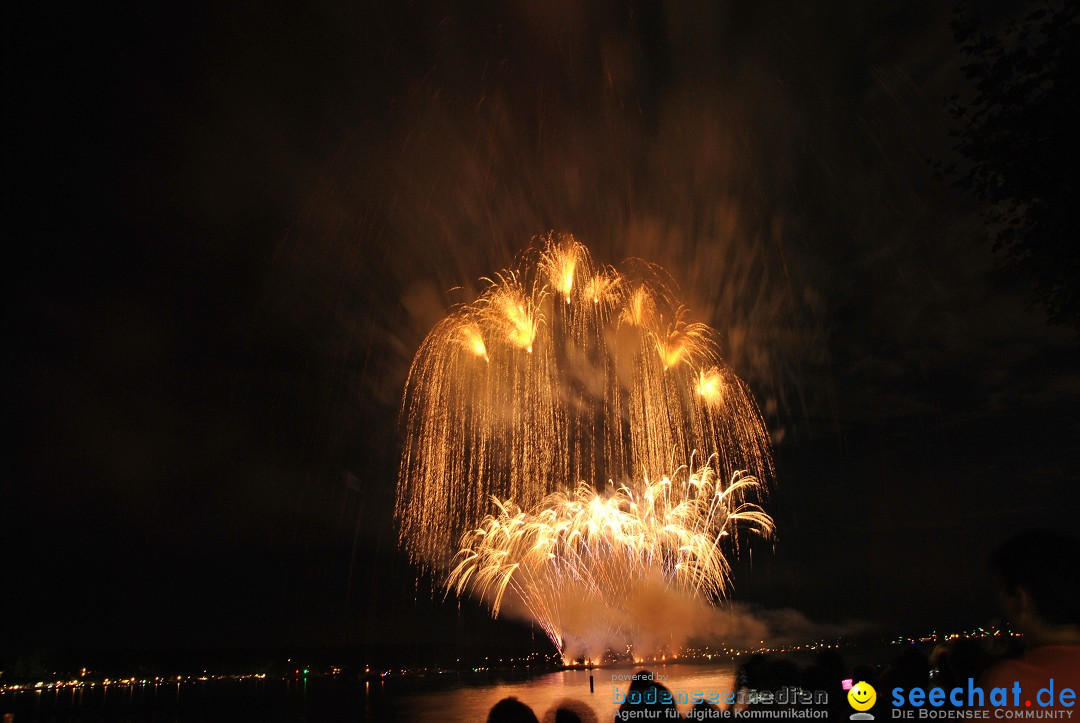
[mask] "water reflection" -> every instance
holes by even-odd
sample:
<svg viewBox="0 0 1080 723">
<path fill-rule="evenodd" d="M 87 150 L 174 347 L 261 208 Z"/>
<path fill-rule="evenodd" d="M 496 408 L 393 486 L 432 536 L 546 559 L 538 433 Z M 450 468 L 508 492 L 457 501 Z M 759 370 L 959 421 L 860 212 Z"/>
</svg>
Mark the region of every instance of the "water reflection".
<svg viewBox="0 0 1080 723">
<path fill-rule="evenodd" d="M 505 697 L 514 696 L 533 709 L 538 718 L 565 698 L 572 698 L 587 704 L 601 720 L 609 720 L 617 708 L 612 699 L 617 686 L 624 695 L 630 686 L 629 676 L 641 668 L 626 666 L 593 670 L 595 678 L 594 694 L 589 692 L 589 670 L 558 671 L 526 680 L 507 682 L 497 682 L 476 686 L 465 685 L 441 691 L 420 692 L 397 699 L 386 713 L 402 720 L 485 720 L 487 713 L 494 704 Z M 691 709 L 690 696 L 695 691 L 732 691 L 735 681 L 733 667 L 710 667 L 681 664 L 673 664 L 647 668 L 678 698 L 679 693 L 686 694 L 686 701 L 677 705 L 682 714 Z"/>
</svg>

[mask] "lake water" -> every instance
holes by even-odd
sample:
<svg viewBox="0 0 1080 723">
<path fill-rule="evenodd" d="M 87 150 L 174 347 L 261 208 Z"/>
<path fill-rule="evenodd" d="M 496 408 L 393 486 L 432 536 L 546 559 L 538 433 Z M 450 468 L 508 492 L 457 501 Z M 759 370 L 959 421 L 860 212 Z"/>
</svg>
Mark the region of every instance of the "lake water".
<svg viewBox="0 0 1080 723">
<path fill-rule="evenodd" d="M 589 693 L 589 671 L 569 670 L 526 676 L 520 674 L 432 675 L 421 678 L 393 678 L 369 682 L 341 678 L 311 679 L 307 681 L 215 681 L 153 684 L 56 690 L 10 692 L 0 695 L 0 714 L 13 713 L 15 723 L 29 720 L 80 721 L 147 721 L 177 723 L 216 721 L 484 721 L 490 708 L 503 697 L 514 696 L 533 709 L 539 719 L 564 698 L 572 698 L 590 707 L 601 721 L 610 720 L 617 707 L 612 698 L 617 686 L 624 694 L 630 686 L 627 678 L 639 669 L 628 665 L 594 670 L 594 693 Z M 731 691 L 734 686 L 734 666 L 726 662 L 722 665 L 664 664 L 646 666 L 670 691 L 688 696 L 694 691 Z M 689 702 L 678 706 L 682 712 L 689 708 Z"/>
</svg>

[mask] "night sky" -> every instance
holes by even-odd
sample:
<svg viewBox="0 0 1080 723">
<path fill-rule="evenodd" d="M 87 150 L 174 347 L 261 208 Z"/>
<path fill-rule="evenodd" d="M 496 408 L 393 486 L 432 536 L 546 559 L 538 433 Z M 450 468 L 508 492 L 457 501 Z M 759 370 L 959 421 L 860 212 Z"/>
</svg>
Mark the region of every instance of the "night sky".
<svg viewBox="0 0 1080 723">
<path fill-rule="evenodd" d="M 527 626 L 489 621 L 475 604 L 433 599 L 397 547 L 392 511 L 401 442 L 396 418 L 409 361 L 433 322 L 548 229 L 571 232 L 604 264 L 636 255 L 662 264 L 679 284 L 694 316 L 719 330 L 722 354 L 757 394 L 774 439 L 778 478 L 769 503 L 779 537 L 736 565 L 734 599 L 833 625 L 859 620 L 884 633 L 974 627 L 996 615 L 984 558 L 998 541 L 1032 525 L 1077 530 L 1080 371 L 1075 329 L 1049 326 L 1025 279 L 1000 263 L 971 196 L 933 175 L 933 162 L 953 160 L 947 97 L 966 90 L 947 5 L 935 2 L 584 3 L 346 3 L 330 0 L 287 7 L 261 3 L 165 8 L 7 3 L 4 7 L 5 456 L 0 509 L 0 664 L 36 650 L 58 657 L 112 652 L 345 646 L 416 651 L 530 637 Z M 991 27 L 1020 11 L 997 3 L 982 9 Z"/>
</svg>

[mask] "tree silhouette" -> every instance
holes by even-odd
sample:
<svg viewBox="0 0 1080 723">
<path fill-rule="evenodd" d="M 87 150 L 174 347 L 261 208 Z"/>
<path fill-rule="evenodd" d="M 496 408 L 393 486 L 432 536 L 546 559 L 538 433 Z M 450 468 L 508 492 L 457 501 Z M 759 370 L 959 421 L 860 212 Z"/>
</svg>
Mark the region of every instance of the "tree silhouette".
<svg viewBox="0 0 1080 723">
<path fill-rule="evenodd" d="M 1080 332 L 1080 259 L 1077 138 L 1080 38 L 1077 5 L 1068 0 L 1061 3 L 1044 3 L 1021 20 L 1008 23 L 1002 32 L 988 32 L 962 8 L 957 9 L 951 27 L 965 57 L 964 74 L 973 87 L 973 97 L 963 103 L 958 95 L 951 98 L 951 111 L 957 122 L 955 149 L 966 162 L 945 170 L 959 186 L 987 204 L 986 219 L 995 248 L 1034 280 L 1036 295 L 1046 307 L 1051 322 L 1071 325 Z"/>
</svg>

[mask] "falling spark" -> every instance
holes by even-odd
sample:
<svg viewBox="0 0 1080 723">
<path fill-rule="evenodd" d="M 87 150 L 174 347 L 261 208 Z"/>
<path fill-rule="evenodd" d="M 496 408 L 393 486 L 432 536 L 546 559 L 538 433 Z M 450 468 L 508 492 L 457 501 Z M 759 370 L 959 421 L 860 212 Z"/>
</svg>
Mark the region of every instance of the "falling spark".
<svg viewBox="0 0 1080 723">
<path fill-rule="evenodd" d="M 533 344 L 541 318 L 536 309 L 538 301 L 544 295 L 541 290 L 538 296 L 526 292 L 515 272 L 509 272 L 504 275 L 497 275 L 498 280 L 493 282 L 486 295 L 479 300 L 494 325 L 503 327 L 505 336 L 513 345 L 530 353 L 533 351 Z"/>
<path fill-rule="evenodd" d="M 723 383 L 720 371 L 716 367 L 712 367 L 707 370 L 700 370 L 696 386 L 696 392 L 708 405 L 713 406 L 722 403 Z"/>
<path fill-rule="evenodd" d="M 681 307 L 677 310 L 674 322 L 662 342 L 658 340 L 657 347 L 665 370 L 682 361 L 690 362 L 706 353 L 711 343 L 709 336 L 710 330 L 706 325 L 698 323 L 686 324 L 683 319 L 687 311 L 685 307 Z"/>
<path fill-rule="evenodd" d="M 653 317 L 654 305 L 652 297 L 649 291 L 643 284 L 636 288 L 624 310 L 621 319 L 637 327 L 644 327 L 650 324 Z"/>
<path fill-rule="evenodd" d="M 467 347 L 473 351 L 476 355 L 485 359 L 485 361 L 490 361 L 487 352 L 485 343 L 478 327 L 474 324 L 469 324 L 461 328 L 462 332 L 463 340 Z"/>
<path fill-rule="evenodd" d="M 613 299 L 618 291 L 620 280 L 619 275 L 613 270 L 601 270 L 591 276 L 585 286 L 584 294 L 587 299 L 591 299 L 595 305 L 603 301 L 609 301 Z"/>
<path fill-rule="evenodd" d="M 566 304 L 571 304 L 571 292 L 573 288 L 575 271 L 581 258 L 587 254 L 583 245 L 569 237 L 555 242 L 549 242 L 547 249 L 541 254 L 541 264 L 546 272 L 553 286 L 563 297 Z"/>
</svg>

